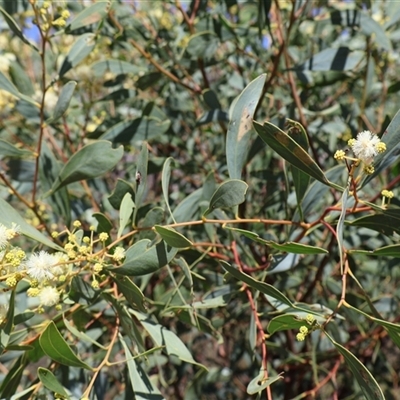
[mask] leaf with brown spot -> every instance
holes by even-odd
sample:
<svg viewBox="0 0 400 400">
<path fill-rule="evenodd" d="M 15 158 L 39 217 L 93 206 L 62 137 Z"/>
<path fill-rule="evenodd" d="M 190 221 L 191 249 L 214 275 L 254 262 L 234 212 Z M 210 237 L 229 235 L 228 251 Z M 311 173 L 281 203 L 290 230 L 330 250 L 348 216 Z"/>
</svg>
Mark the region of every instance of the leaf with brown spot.
<svg viewBox="0 0 400 400">
<path fill-rule="evenodd" d="M 253 131 L 252 121 L 255 110 L 262 94 L 267 74 L 263 74 L 254 80 L 244 89 L 235 102 L 232 110 L 227 135 L 226 150 L 227 163 L 230 179 L 240 179 L 242 174 L 242 169 L 246 162 L 251 143 L 251 135 Z"/>
<path fill-rule="evenodd" d="M 264 142 L 268 145 L 282 157 L 291 164 L 315 179 L 327 185 L 335 188 L 339 190 L 343 190 L 341 187 L 328 180 L 323 172 L 307 152 L 295 141 L 291 137 L 274 125 L 266 121 L 263 125 L 253 120 L 253 125 L 256 131 Z"/>
</svg>

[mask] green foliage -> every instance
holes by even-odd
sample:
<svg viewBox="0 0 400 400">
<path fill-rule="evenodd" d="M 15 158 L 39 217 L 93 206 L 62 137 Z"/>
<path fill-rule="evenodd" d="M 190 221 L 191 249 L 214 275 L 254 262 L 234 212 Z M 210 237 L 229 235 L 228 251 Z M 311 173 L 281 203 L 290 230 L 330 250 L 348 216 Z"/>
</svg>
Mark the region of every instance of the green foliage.
<svg viewBox="0 0 400 400">
<path fill-rule="evenodd" d="M 398 108 L 398 40 L 400 29 L 400 2 L 302 2 L 214 0 L 206 1 L 63 1 L 23 0 L 1 2 L 0 13 L 0 357 L 0 399 L 11 399 L 223 399 L 397 399 L 400 350 L 399 292 L 400 224 L 399 179 L 400 115 Z"/>
</svg>

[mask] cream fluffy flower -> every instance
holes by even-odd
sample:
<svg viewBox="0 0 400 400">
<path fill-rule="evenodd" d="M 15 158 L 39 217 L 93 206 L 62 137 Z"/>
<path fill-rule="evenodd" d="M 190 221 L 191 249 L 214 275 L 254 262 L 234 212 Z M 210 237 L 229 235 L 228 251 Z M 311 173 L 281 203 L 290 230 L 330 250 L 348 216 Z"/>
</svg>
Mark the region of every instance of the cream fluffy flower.
<svg viewBox="0 0 400 400">
<path fill-rule="evenodd" d="M 372 163 L 373 159 L 379 152 L 379 145 L 380 141 L 379 137 L 371 132 L 366 130 L 361 132 L 357 135 L 357 139 L 353 141 L 351 146 L 355 156 L 359 159 L 365 164 L 368 165 Z"/>
<path fill-rule="evenodd" d="M 8 230 L 4 225 L 0 224 L 0 249 L 4 249 L 8 243 L 9 239 L 8 238 L 7 232 Z"/>
<path fill-rule="evenodd" d="M 40 292 L 39 296 L 41 305 L 46 306 L 50 306 L 48 307 L 55 305 L 59 302 L 60 298 L 60 296 L 59 292 L 55 288 L 47 286 L 43 288 Z"/>
<path fill-rule="evenodd" d="M 114 252 L 113 257 L 114 260 L 119 261 L 125 258 L 125 249 L 122 247 L 117 247 Z"/>
<path fill-rule="evenodd" d="M 52 271 L 53 267 L 59 262 L 58 258 L 50 254 L 45 251 L 41 251 L 38 253 L 33 253 L 29 258 L 26 263 L 26 267 L 28 275 L 32 278 L 37 280 L 38 282 L 42 282 L 48 279 L 53 279 L 54 275 Z"/>
</svg>

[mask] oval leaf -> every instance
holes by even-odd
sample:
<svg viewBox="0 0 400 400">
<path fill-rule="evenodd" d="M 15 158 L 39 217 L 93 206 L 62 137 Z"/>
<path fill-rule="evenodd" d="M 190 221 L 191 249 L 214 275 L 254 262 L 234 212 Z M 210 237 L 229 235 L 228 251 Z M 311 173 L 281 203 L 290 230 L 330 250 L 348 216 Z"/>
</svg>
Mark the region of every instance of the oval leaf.
<svg viewBox="0 0 400 400">
<path fill-rule="evenodd" d="M 135 204 L 132 200 L 132 197 L 130 193 L 126 193 L 121 203 L 120 209 L 119 222 L 119 229 L 117 234 L 117 238 L 120 238 L 132 215 Z"/>
<path fill-rule="evenodd" d="M 54 192 L 58 189 L 70 183 L 100 176 L 114 167 L 123 156 L 123 148 L 121 145 L 118 149 L 113 149 L 110 142 L 106 141 L 97 141 L 97 142 L 86 145 L 71 157 L 67 163 L 62 169 L 49 194 Z"/>
<path fill-rule="evenodd" d="M 237 179 L 232 179 L 224 182 L 220 185 L 214 193 L 210 201 L 209 208 L 204 212 L 203 216 L 205 216 L 215 209 L 218 208 L 226 208 L 235 206 L 244 202 L 245 200 L 245 195 L 247 191 L 248 187 L 247 183 Z"/>
<path fill-rule="evenodd" d="M 175 230 L 171 228 L 165 227 L 158 225 L 156 225 L 155 228 L 156 231 L 168 245 L 177 248 L 186 248 L 190 247 L 194 244 L 193 243 L 183 235 Z"/>
<path fill-rule="evenodd" d="M 226 153 L 229 176 L 232 179 L 240 179 L 242 174 L 242 169 L 246 162 L 250 144 L 250 139 L 253 128 L 252 120 L 258 103 L 263 92 L 264 85 L 266 80 L 266 74 L 263 74 L 248 84 L 239 96 L 235 102 L 232 111 L 232 116 L 228 128 L 226 142 Z"/>
<path fill-rule="evenodd" d="M 139 311 L 146 312 L 145 303 L 145 299 L 144 295 L 138 286 L 131 280 L 127 276 L 123 276 L 115 280 L 119 290 L 121 291 L 131 306 L 139 308 Z"/>
<path fill-rule="evenodd" d="M 59 76 L 61 77 L 67 73 L 68 71 L 76 66 L 85 58 L 91 53 L 95 45 L 95 39 L 96 35 L 92 33 L 85 33 L 80 36 L 75 42 L 72 46 L 59 71 Z"/>
<path fill-rule="evenodd" d="M 70 33 L 70 32 L 86 26 L 91 25 L 101 20 L 107 13 L 110 7 L 111 3 L 110 1 L 100 1 L 85 8 L 78 14 L 66 28 L 66 33 Z"/>
<path fill-rule="evenodd" d="M 110 269 L 114 272 L 123 275 L 138 276 L 148 274 L 154 272 L 168 264 L 170 262 L 177 252 L 177 248 L 171 248 L 162 241 L 151 247 L 151 241 L 147 239 L 144 239 L 139 241 L 129 248 L 126 254 L 126 258 L 124 264 L 118 268 Z"/>
<path fill-rule="evenodd" d="M 46 354 L 52 359 L 60 364 L 64 365 L 92 370 L 92 368 L 77 357 L 73 352 L 67 343 L 61 335 L 53 321 L 51 321 L 43 332 L 40 336 L 39 341 L 41 347 Z"/>
<path fill-rule="evenodd" d="M 65 397 L 65 398 L 69 398 L 68 394 L 64 388 L 59 382 L 52 372 L 49 370 L 45 368 L 39 367 L 38 370 L 38 377 L 44 386 L 51 391 L 59 394 Z"/>
<path fill-rule="evenodd" d="M 62 88 L 61 92 L 56 104 L 53 115 L 49 121 L 46 122 L 50 123 L 48 122 L 53 122 L 59 118 L 65 113 L 68 108 L 69 105 L 76 86 L 78 84 L 74 81 L 70 81 Z"/>
</svg>

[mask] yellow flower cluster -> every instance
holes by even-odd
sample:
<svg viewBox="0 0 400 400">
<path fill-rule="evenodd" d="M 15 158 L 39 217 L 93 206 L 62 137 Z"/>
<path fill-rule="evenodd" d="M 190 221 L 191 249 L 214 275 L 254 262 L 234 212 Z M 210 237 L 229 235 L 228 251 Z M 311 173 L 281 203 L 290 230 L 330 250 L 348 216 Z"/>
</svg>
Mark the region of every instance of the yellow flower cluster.
<svg viewBox="0 0 400 400">
<path fill-rule="evenodd" d="M 315 318 L 312 314 L 307 314 L 305 321 L 308 325 L 309 326 L 304 325 L 300 327 L 299 331 L 296 336 L 297 341 L 304 341 L 307 335 L 311 332 L 319 328 L 320 326 L 317 322 Z"/>
<path fill-rule="evenodd" d="M 391 191 L 384 189 L 386 190 L 382 190 L 381 192 L 382 196 L 387 197 L 385 198 L 392 199 L 394 197 L 394 193 Z"/>
<path fill-rule="evenodd" d="M 108 264 L 121 264 L 125 256 L 125 250 L 122 246 L 108 247 L 109 233 L 101 232 L 96 239 L 95 227 L 91 226 L 86 236 L 80 221 L 74 221 L 72 231 L 66 228 L 62 231 L 52 233 L 52 237 L 60 241 L 65 237 L 64 251 L 51 254 L 43 250 L 31 253 L 28 257 L 21 248 L 11 245 L 11 240 L 19 234 L 19 227 L 14 223 L 10 228 L 0 223 L 0 280 L 11 288 L 16 287 L 21 280 L 26 280 L 31 285 L 27 290 L 28 297 L 36 297 L 39 301 L 36 312 L 44 312 L 46 307 L 54 307 L 58 310 L 62 309 L 63 294 L 67 291 L 72 279 L 79 274 L 85 272 L 91 277 L 91 286 L 95 289 L 100 289 L 107 276 L 102 272 Z"/>
<path fill-rule="evenodd" d="M 52 6 L 52 1 L 43 1 L 41 8 L 38 9 L 39 15 L 42 21 L 39 25 L 43 31 L 48 31 L 51 26 L 57 27 L 61 27 L 61 28 L 66 26 L 66 21 L 70 16 L 70 12 L 66 9 L 62 9 L 59 7 L 57 7 L 57 11 L 58 11 L 60 15 L 57 19 L 53 19 L 53 14 L 51 6 Z"/>
</svg>

